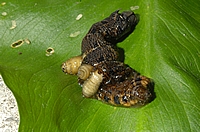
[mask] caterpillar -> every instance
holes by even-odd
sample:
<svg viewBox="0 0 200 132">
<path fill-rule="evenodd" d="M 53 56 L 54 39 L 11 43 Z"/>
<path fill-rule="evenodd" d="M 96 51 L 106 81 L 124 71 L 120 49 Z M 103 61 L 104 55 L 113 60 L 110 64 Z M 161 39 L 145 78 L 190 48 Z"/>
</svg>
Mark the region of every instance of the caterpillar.
<svg viewBox="0 0 200 132">
<path fill-rule="evenodd" d="M 92 25 L 90 29 L 82 41 L 81 48 L 81 55 L 72 58 L 63 63 L 61 67 L 64 73 L 76 75 L 78 76 L 78 82 L 82 89 L 82 93 L 84 97 L 89 98 L 93 98 L 112 105 L 117 106 L 131 107 L 134 106 L 142 106 L 152 101 L 153 95 L 154 94 L 152 91 L 154 83 L 150 78 L 141 75 L 136 71 L 127 65 L 120 61 L 119 57 L 123 55 L 119 53 L 119 50 L 117 44 L 125 39 L 129 34 L 133 32 L 138 22 L 138 19 L 135 14 L 131 11 L 127 11 L 120 13 L 119 14 L 119 9 L 103 20 Z"/>
</svg>

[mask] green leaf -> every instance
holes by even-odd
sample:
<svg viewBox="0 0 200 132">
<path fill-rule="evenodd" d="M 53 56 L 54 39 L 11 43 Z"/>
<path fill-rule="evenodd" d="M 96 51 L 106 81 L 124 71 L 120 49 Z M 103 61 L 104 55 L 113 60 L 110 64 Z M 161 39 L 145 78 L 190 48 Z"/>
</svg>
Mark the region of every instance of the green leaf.
<svg viewBox="0 0 200 132">
<path fill-rule="evenodd" d="M 89 0 L 75 1 L 54 0 L 48 1 L 31 0 L 27 1 L 23 0 L 19 1 L 11 0 L 4 5 L 0 5 L 0 13 L 6 12 L 7 15 L 0 15 L 0 72 L 9 88 L 11 89 L 17 99 L 20 115 L 20 131 L 106 131 L 196 131 L 200 130 L 200 50 L 200 4 L 199 0 L 187 1 L 182 0 L 176 1 L 169 0 L 161 2 L 161 1 L 120 0 L 116 1 L 94 1 Z M 82 88 L 78 85 L 76 76 L 66 75 L 62 72 L 60 66 L 66 60 L 72 57 L 80 54 L 81 42 L 83 38 L 94 23 L 104 19 L 117 9 L 126 10 L 130 10 L 130 6 L 139 6 L 135 13 L 140 15 L 140 20 L 134 32 L 126 39 L 117 45 L 125 50 L 125 62 L 142 74 L 153 79 L 155 83 L 155 89 L 156 97 L 154 101 L 147 105 L 141 108 L 132 108 L 114 107 L 93 99 L 82 98 Z M 28 38 L 32 44 L 25 43 L 17 48 L 11 48 L 10 45 L 18 40 Z M 45 55 L 48 47 L 54 48 L 55 52 L 50 56 Z M 80 31 L 80 34 L 76 37 L 70 37 L 70 34 Z M 17 23 L 15 29 L 10 29 L 13 20 Z M 83 17 L 77 21 L 76 16 L 83 13 Z"/>
</svg>

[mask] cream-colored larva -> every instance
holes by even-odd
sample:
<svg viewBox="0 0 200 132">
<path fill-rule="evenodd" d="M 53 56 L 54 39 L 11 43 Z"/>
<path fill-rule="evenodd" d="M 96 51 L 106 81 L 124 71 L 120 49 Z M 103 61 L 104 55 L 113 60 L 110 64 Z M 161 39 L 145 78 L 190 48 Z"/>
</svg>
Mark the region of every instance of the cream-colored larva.
<svg viewBox="0 0 200 132">
<path fill-rule="evenodd" d="M 83 64 L 79 67 L 77 75 L 80 79 L 85 80 L 90 76 L 91 72 L 94 67 L 91 65 L 87 64 Z"/>
<path fill-rule="evenodd" d="M 99 74 L 97 69 L 96 71 L 91 73 L 90 77 L 83 83 L 82 88 L 82 93 L 84 97 L 90 97 L 94 95 L 97 91 L 103 79 L 103 74 Z"/>
<path fill-rule="evenodd" d="M 61 67 L 63 72 L 67 74 L 71 74 L 74 75 L 78 73 L 78 70 L 81 65 L 82 62 L 85 56 L 86 55 L 78 55 L 80 56 L 76 56 L 71 58 L 65 62 L 63 63 Z"/>
</svg>

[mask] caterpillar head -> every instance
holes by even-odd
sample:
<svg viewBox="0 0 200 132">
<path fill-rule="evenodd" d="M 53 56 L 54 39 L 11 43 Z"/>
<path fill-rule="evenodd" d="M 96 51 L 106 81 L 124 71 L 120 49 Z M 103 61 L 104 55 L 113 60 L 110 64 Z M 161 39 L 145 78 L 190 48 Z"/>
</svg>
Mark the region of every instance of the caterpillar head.
<svg viewBox="0 0 200 132">
<path fill-rule="evenodd" d="M 105 39 L 108 41 L 113 41 L 111 42 L 119 41 L 117 42 L 124 40 L 127 36 L 129 34 L 133 31 L 138 22 L 138 19 L 134 13 L 134 12 L 130 11 L 126 11 L 121 13 L 119 13 L 119 10 L 117 10 L 110 15 L 109 19 L 105 19 L 106 22 L 106 20 L 108 21 L 107 26 L 108 27 L 104 34 L 105 34 Z"/>
<path fill-rule="evenodd" d="M 144 86 L 138 85 L 134 87 L 134 90 L 132 90 L 131 97 L 131 99 L 137 101 L 137 105 L 143 105 L 149 102 L 149 101 L 152 96 L 151 91 L 150 93 L 149 89 L 142 87 Z"/>
</svg>

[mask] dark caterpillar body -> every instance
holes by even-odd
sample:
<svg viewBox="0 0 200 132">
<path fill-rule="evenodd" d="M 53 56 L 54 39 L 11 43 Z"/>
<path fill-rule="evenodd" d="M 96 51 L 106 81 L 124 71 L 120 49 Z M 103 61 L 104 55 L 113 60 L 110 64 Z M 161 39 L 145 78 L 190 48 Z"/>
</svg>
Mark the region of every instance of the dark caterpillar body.
<svg viewBox="0 0 200 132">
<path fill-rule="evenodd" d="M 123 106 L 127 107 L 144 105 L 151 101 L 153 96 L 152 90 L 153 88 L 153 82 L 147 77 L 141 75 L 136 71 L 127 65 L 120 61 L 119 57 L 120 57 L 119 51 L 116 45 L 119 42 L 125 39 L 134 29 L 138 22 L 136 15 L 130 11 L 119 13 L 119 10 L 117 10 L 108 17 L 103 20 L 92 25 L 89 31 L 83 39 L 82 44 L 81 51 L 82 49 L 82 56 L 74 57 L 63 63 L 62 68 L 64 73 L 74 74 L 78 74 L 78 81 L 82 88 L 82 92 L 84 97 L 97 99 L 115 106 Z"/>
<path fill-rule="evenodd" d="M 131 33 L 135 27 L 137 23 L 137 19 L 134 13 L 130 11 L 124 12 L 120 14 L 118 9 L 117 11 L 113 12 L 109 17 L 103 20 L 92 25 L 92 26 L 87 34 L 83 39 L 82 44 L 82 53 L 85 53 L 86 55 L 85 59 L 83 60 L 83 64 L 89 64 L 94 65 L 103 61 L 111 61 L 118 60 L 118 53 L 116 45 L 116 43 L 128 36 L 126 35 Z"/>
<path fill-rule="evenodd" d="M 121 41 L 122 38 L 128 34 L 130 34 L 138 23 L 138 20 L 136 16 L 133 12 L 129 11 L 122 12 L 120 15 L 119 10 L 118 10 L 114 12 L 110 15 L 110 16 L 101 21 L 94 24 L 92 26 L 87 34 L 83 39 L 82 44 L 82 53 L 84 53 L 92 49 L 92 47 L 88 48 L 88 42 L 90 42 L 94 38 L 98 37 L 98 42 L 101 41 L 98 44 L 98 46 L 109 45 L 114 45 L 118 42 Z M 95 47 L 97 46 L 95 45 L 94 45 Z M 102 42 L 104 43 L 101 43 Z"/>
<path fill-rule="evenodd" d="M 97 65 L 97 64 L 102 62 L 103 61 L 109 61 L 118 60 L 118 53 L 115 49 L 110 46 L 106 45 L 106 46 L 94 48 L 94 50 L 93 51 L 88 53 L 86 57 L 84 58 L 82 63 L 85 64 L 89 64 L 95 66 L 93 65 Z"/>
<path fill-rule="evenodd" d="M 101 84 L 97 92 L 94 97 L 98 99 L 111 104 L 113 105 L 126 106 L 126 107 L 137 106 L 143 105 L 151 101 L 152 95 L 150 91 L 151 91 L 152 81 L 148 78 L 144 76 L 140 75 L 140 74 L 130 67 L 121 62 L 117 61 L 105 61 L 107 62 L 102 62 L 98 64 L 98 65 L 94 67 L 99 71 L 99 74 L 103 74 L 103 79 Z"/>
<path fill-rule="evenodd" d="M 118 61 L 104 61 L 95 66 L 95 70 L 96 68 L 99 72 L 99 74 L 103 74 L 104 78 L 103 82 L 101 83 L 106 84 L 116 84 L 116 82 L 122 82 L 126 80 L 135 76 L 137 76 L 140 74 L 138 73 L 130 67 L 129 67 L 123 63 Z"/>
<path fill-rule="evenodd" d="M 107 46 L 105 45 L 112 46 L 113 46 L 113 44 L 109 42 L 106 41 L 102 35 L 103 34 L 97 33 L 89 33 L 89 31 L 83 39 L 82 42 L 82 49 L 81 47 L 82 53 L 85 53 L 92 52 L 92 50 L 98 47 Z"/>
<path fill-rule="evenodd" d="M 96 94 L 95 93 L 95 98 L 104 102 L 108 103 L 112 105 L 119 106 L 131 107 L 132 106 L 141 106 L 151 101 L 152 97 L 151 90 L 150 92 L 151 83 L 150 79 L 143 76 L 139 77 L 141 78 L 137 78 L 138 80 L 133 79 L 129 79 L 122 82 L 119 82 L 115 84 L 111 85 L 112 84 L 102 85 L 100 86 Z"/>
<path fill-rule="evenodd" d="M 98 87 L 87 87 L 88 90 L 89 89 L 95 93 L 94 96 L 84 96 L 87 97 L 92 97 L 107 103 L 117 106 L 123 106 L 127 107 L 136 106 L 140 106 L 145 104 L 151 101 L 152 96 L 151 91 L 152 81 L 148 78 L 144 76 L 141 75 L 133 69 L 129 67 L 123 63 L 118 61 L 104 61 L 93 67 L 93 69 L 89 71 L 91 72 L 98 71 L 98 75 L 102 75 L 103 79 L 97 79 L 101 81 L 100 83 L 96 80 Z M 79 84 L 83 85 L 85 83 L 82 79 L 79 78 Z M 89 78 L 86 83 L 90 82 L 94 82 L 93 79 Z M 90 84 L 94 86 L 95 83 Z M 83 89 L 87 89 L 84 86 L 83 87 Z"/>
<path fill-rule="evenodd" d="M 103 75 L 103 80 L 102 83 L 101 81 L 102 85 L 107 84 L 116 84 L 116 82 L 122 82 L 127 79 L 130 78 L 132 78 L 141 75 L 134 70 L 123 63 L 118 61 L 103 61 L 97 64 L 98 65 L 93 66 L 93 69 L 89 71 L 91 72 L 95 72 L 94 71 L 98 70 L 98 73 Z M 79 84 L 81 84 L 85 81 L 83 79 L 79 78 Z M 82 64 L 85 65 L 87 64 Z"/>
<path fill-rule="evenodd" d="M 104 29 L 103 32 L 99 31 L 104 34 L 103 35 L 106 41 L 113 43 L 113 42 L 116 43 L 120 41 L 126 34 L 130 34 L 132 32 L 136 25 L 138 21 L 138 20 L 134 13 L 130 11 L 126 11 L 121 13 L 120 15 L 119 10 L 118 10 L 114 12 L 108 18 L 101 22 L 101 23 L 103 23 L 101 29 Z"/>
</svg>

